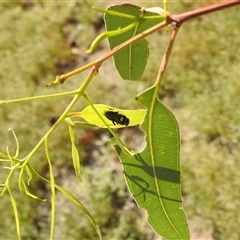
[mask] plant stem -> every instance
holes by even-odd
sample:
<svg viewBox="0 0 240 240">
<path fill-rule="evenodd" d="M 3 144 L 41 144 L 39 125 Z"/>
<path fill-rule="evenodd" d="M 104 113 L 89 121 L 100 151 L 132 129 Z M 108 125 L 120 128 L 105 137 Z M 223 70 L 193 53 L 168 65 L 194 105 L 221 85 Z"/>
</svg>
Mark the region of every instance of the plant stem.
<svg viewBox="0 0 240 240">
<path fill-rule="evenodd" d="M 155 85 L 156 83 L 157 89 L 159 89 L 161 81 L 162 78 L 168 63 L 172 48 L 178 32 L 179 28 L 177 27 L 175 27 L 172 33 L 170 41 L 166 51 L 163 57 L 159 70 L 156 80 Z"/>
<path fill-rule="evenodd" d="M 178 26 L 191 19 L 196 18 L 203 15 L 217 11 L 231 7 L 240 4 L 240 0 L 232 0 L 230 1 L 224 1 L 220 3 L 216 3 L 212 5 L 204 7 L 188 12 L 187 12 L 180 14 L 169 14 L 168 16 L 173 22 L 177 22 Z"/>
<path fill-rule="evenodd" d="M 77 93 L 77 91 L 69 91 L 71 92 L 67 92 L 61 93 L 53 94 L 38 96 L 29 97 L 17 99 L 5 100 L 0 100 L 0 105 L 3 104 L 18 103 L 27 101 L 43 99 L 50 98 L 60 97 L 72 95 Z"/>
<path fill-rule="evenodd" d="M 47 86 L 54 84 L 64 83 L 67 79 L 69 79 L 77 74 L 78 74 L 95 65 L 98 69 L 102 63 L 115 54 L 121 50 L 125 48 L 139 40 L 149 35 L 163 27 L 164 27 L 170 24 L 175 23 L 179 26 L 185 22 L 186 21 L 209 13 L 227 8 L 240 4 L 240 0 L 234 0 L 232 1 L 225 1 L 201 8 L 188 12 L 180 14 L 173 14 L 169 13 L 167 16 L 166 20 L 148 29 L 128 40 L 117 46 L 116 47 L 105 54 L 97 60 L 86 65 L 82 67 L 68 73 L 60 76 L 57 76 L 56 80 L 51 83 L 47 84 Z"/>
<path fill-rule="evenodd" d="M 83 83 L 75 93 L 76 94 L 69 105 L 68 106 L 57 121 L 56 122 L 49 130 L 45 135 L 39 142 L 32 151 L 28 154 L 26 158 L 23 159 L 24 162 L 22 166 L 26 165 L 31 158 L 35 153 L 44 143 L 46 139 L 50 137 L 50 136 L 54 131 L 57 127 L 67 115 L 76 103 L 78 100 L 84 93 L 93 76 L 96 74 L 96 67 L 93 67 L 91 70 Z"/>
<path fill-rule="evenodd" d="M 104 61 L 105 61 L 121 50 L 127 47 L 141 39 L 149 35 L 163 27 L 164 27 L 171 23 L 172 22 L 164 21 L 140 33 L 128 40 L 117 46 L 105 54 L 97 60 L 86 65 L 73 71 L 63 75 L 57 77 L 56 80 L 51 83 L 47 84 L 47 86 L 49 86 L 53 84 L 64 83 L 64 82 L 77 74 L 78 74 L 93 66 L 94 66 L 98 69 Z"/>
</svg>

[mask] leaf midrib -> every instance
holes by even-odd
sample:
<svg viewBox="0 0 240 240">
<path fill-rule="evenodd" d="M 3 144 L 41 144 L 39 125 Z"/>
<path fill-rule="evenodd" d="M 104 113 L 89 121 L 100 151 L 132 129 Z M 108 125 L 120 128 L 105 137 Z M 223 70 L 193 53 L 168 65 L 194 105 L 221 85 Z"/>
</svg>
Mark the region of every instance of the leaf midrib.
<svg viewBox="0 0 240 240">
<path fill-rule="evenodd" d="M 155 85 L 154 95 L 153 93 L 152 99 L 149 110 L 148 129 L 148 137 L 149 147 L 151 159 L 153 171 L 154 180 L 157 191 L 157 194 L 159 199 L 160 205 L 161 205 L 166 217 L 171 225 L 175 231 L 179 236 L 180 237 L 182 237 L 178 230 L 177 230 L 169 217 L 167 213 L 164 205 L 162 200 L 161 199 L 161 195 L 159 185 L 157 178 L 156 170 L 155 166 L 156 166 L 155 162 L 156 162 L 154 154 L 152 141 L 153 123 L 152 118 L 153 114 L 153 110 L 157 100 L 158 87 L 156 86 Z"/>
</svg>

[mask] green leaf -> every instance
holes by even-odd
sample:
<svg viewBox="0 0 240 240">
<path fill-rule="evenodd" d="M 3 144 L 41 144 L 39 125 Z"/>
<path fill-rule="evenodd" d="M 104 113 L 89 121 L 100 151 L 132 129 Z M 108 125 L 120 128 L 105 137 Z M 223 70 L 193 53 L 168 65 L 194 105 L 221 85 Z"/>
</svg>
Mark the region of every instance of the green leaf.
<svg viewBox="0 0 240 240">
<path fill-rule="evenodd" d="M 121 16 L 117 15 L 108 14 L 108 11 L 114 11 L 120 13 L 131 15 L 135 18 L 136 23 L 137 23 L 135 27 L 128 31 L 110 38 L 108 38 L 110 49 L 112 49 L 117 46 L 129 39 L 149 28 L 161 22 L 165 18 L 157 18 L 149 20 L 143 19 L 142 17 L 156 16 L 159 17 L 161 16 L 157 14 L 152 12 L 145 12 L 144 15 L 141 12 L 141 7 L 127 3 L 122 4 L 110 6 L 104 16 L 105 23 L 107 31 L 112 31 L 118 29 L 122 29 L 134 23 L 134 19 Z M 147 62 L 148 54 L 149 56 L 148 42 L 144 39 L 142 39 L 117 53 L 113 56 L 115 65 L 121 77 L 126 80 L 139 80 L 143 73 Z"/>
<path fill-rule="evenodd" d="M 19 154 L 19 143 L 16 135 L 13 129 L 14 128 L 10 128 L 7 130 L 12 131 L 12 133 L 15 139 L 17 148 L 16 147 L 16 152 L 14 158 L 17 158 Z"/>
<path fill-rule="evenodd" d="M 141 152 L 132 156 L 127 155 L 117 146 L 115 146 L 123 165 L 126 180 L 129 188 L 139 207 L 146 209 L 148 213 L 148 220 L 153 229 L 166 239 L 189 239 L 190 237 L 185 214 L 182 208 L 180 181 L 180 162 L 179 158 L 180 146 L 180 141 L 178 125 L 174 116 L 167 107 L 162 104 L 157 98 L 157 88 L 153 87 L 138 96 L 138 101 L 148 109 L 144 122 L 140 125 L 146 134 L 147 147 Z"/>
<path fill-rule="evenodd" d="M 94 106 L 99 113 L 103 118 L 110 128 L 118 128 L 127 127 L 124 125 L 119 125 L 121 124 L 114 125 L 111 120 L 107 119 L 104 115 L 105 111 L 114 111 L 127 117 L 130 121 L 128 126 L 134 126 L 140 124 L 145 116 L 146 110 L 142 109 L 134 110 L 128 110 L 113 108 L 109 106 L 102 104 L 94 104 Z M 93 124 L 97 126 L 102 128 L 106 128 L 107 127 L 94 110 L 91 106 L 88 106 L 81 112 L 77 115 L 85 119 L 88 123 Z"/>
<path fill-rule="evenodd" d="M 62 187 L 54 183 L 55 188 L 56 188 L 60 191 L 68 198 L 80 208 L 86 215 L 87 216 L 94 227 L 97 233 L 100 240 L 102 239 L 100 230 L 98 225 L 94 218 L 81 202 L 74 196 L 68 191 Z M 29 164 L 28 165 L 30 169 L 35 175 L 41 179 L 46 182 L 51 183 L 50 181 L 42 176 Z"/>
<path fill-rule="evenodd" d="M 7 186 L 11 201 L 14 213 L 16 225 L 16 227 L 18 239 L 21 239 L 20 230 L 20 224 L 18 212 L 16 201 L 14 197 L 11 192 L 9 185 Z"/>
<path fill-rule="evenodd" d="M 47 200 L 45 199 L 40 198 L 29 192 L 28 188 L 25 182 L 24 177 L 25 170 L 27 170 L 27 173 L 30 178 L 28 180 L 28 184 L 29 184 L 32 177 L 32 174 L 27 164 L 26 166 L 22 167 L 21 168 L 19 176 L 19 180 L 18 182 L 19 186 L 19 190 L 28 197 L 32 199 L 32 200 L 41 201 L 39 202 L 44 202 Z"/>
<path fill-rule="evenodd" d="M 79 154 L 77 148 L 75 144 L 75 139 L 74 132 L 72 128 L 72 125 L 68 124 L 69 128 L 69 132 L 72 146 L 72 154 L 73 164 L 75 171 L 75 173 L 77 177 L 80 181 L 82 181 L 81 170 L 80 163 L 80 159 Z"/>
<path fill-rule="evenodd" d="M 58 185 L 55 185 L 58 190 L 60 191 L 74 203 L 84 211 L 84 212 L 87 216 L 94 227 L 98 236 L 100 240 L 102 240 L 101 232 L 98 225 L 97 224 L 97 223 L 93 217 L 90 213 L 79 200 L 75 197 L 69 192 L 65 189 Z"/>
<path fill-rule="evenodd" d="M 26 166 L 27 173 L 29 178 L 27 182 L 28 185 L 30 185 L 30 182 L 33 177 L 31 172 L 28 166 Z"/>
<path fill-rule="evenodd" d="M 66 117 L 65 120 L 67 124 L 73 126 L 74 128 L 75 125 L 70 117 Z"/>
<path fill-rule="evenodd" d="M 19 179 L 19 185 L 20 191 L 28 197 L 32 199 L 33 200 L 39 201 L 41 202 L 45 202 L 46 200 L 47 199 L 43 199 L 36 196 L 29 192 L 25 183 L 23 179 Z"/>
<path fill-rule="evenodd" d="M 49 239 L 53 239 L 54 228 L 55 224 L 55 220 L 56 204 L 56 196 L 55 181 L 53 169 L 49 152 L 48 141 L 48 137 L 46 137 L 45 140 L 45 150 L 48 164 L 49 168 L 50 179 L 51 197 L 51 226 L 50 228 Z M 29 165 L 28 166 L 29 168 Z M 30 168 L 29 169 L 30 171 Z"/>
</svg>

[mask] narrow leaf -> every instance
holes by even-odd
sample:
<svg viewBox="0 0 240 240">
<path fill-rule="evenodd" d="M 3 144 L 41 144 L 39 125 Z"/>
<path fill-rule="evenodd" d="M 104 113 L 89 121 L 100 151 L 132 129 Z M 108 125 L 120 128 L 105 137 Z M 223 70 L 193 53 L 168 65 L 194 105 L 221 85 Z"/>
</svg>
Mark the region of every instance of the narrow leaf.
<svg viewBox="0 0 240 240">
<path fill-rule="evenodd" d="M 30 185 L 30 182 L 33 177 L 31 172 L 28 166 L 26 166 L 27 173 L 29 177 L 28 181 L 28 185 Z"/>
<path fill-rule="evenodd" d="M 75 144 L 75 139 L 74 132 L 72 126 L 73 125 L 68 125 L 69 127 L 69 131 L 72 147 L 72 155 L 74 170 L 75 168 L 75 173 L 77 177 L 81 182 L 82 180 L 81 174 L 80 159 L 79 154 L 77 148 Z"/>
<path fill-rule="evenodd" d="M 102 239 L 101 234 L 99 227 L 96 222 L 94 218 L 90 213 L 78 199 L 73 196 L 70 192 L 60 186 L 56 184 L 55 183 L 55 187 L 60 191 L 68 198 L 73 202 L 80 208 L 82 209 L 87 216 L 94 227 L 98 235 L 100 240 Z M 49 183 L 51 182 L 47 179 L 43 177 L 37 172 L 36 171 L 29 163 L 28 165 L 29 167 L 34 174 L 44 181 L 45 181 Z"/>
<path fill-rule="evenodd" d="M 58 185 L 55 185 L 58 190 L 60 191 L 73 202 L 84 211 L 84 212 L 87 216 L 94 227 L 98 236 L 100 240 L 102 239 L 101 234 L 101 232 L 98 225 L 97 224 L 95 220 L 88 210 L 86 209 L 82 203 L 69 192 L 65 189 Z"/>
<path fill-rule="evenodd" d="M 165 17 L 157 18 L 161 16 L 153 12 L 141 11 L 141 7 L 127 3 L 122 4 L 114 5 L 107 8 L 107 12 L 104 16 L 105 23 L 107 31 L 112 31 L 118 29 L 123 29 L 137 21 L 137 23 L 135 27 L 128 31 L 110 38 L 108 38 L 110 49 L 112 49 L 117 46 L 129 39 L 149 28 L 161 22 Z M 137 42 L 125 48 L 113 56 L 115 65 L 121 77 L 126 80 L 139 80 L 143 73 L 147 62 L 148 54 L 149 56 L 148 42 L 144 39 L 142 39 Z M 127 18 L 120 15 L 116 15 L 108 14 L 108 11 L 116 12 L 124 14 L 132 15 L 134 18 Z M 143 17 L 155 16 L 156 18 L 151 20 L 147 20 L 142 18 Z"/>
<path fill-rule="evenodd" d="M 17 205 L 14 197 L 11 192 L 9 184 L 7 187 L 10 197 L 14 213 L 16 225 L 16 227 L 18 239 L 21 239 L 20 232 L 20 224 L 18 212 Z"/>
<path fill-rule="evenodd" d="M 20 191 L 28 197 L 32 199 L 33 200 L 39 201 L 41 202 L 45 202 L 46 200 L 47 199 L 43 199 L 36 196 L 29 192 L 25 183 L 24 180 L 20 179 L 19 181 L 20 181 L 19 185 L 20 187 Z"/>
<path fill-rule="evenodd" d="M 156 97 L 157 88 L 153 87 L 138 96 L 138 101 L 148 109 L 144 122 L 140 125 L 146 134 L 146 140 L 147 144 L 145 149 L 141 152 L 132 156 L 126 155 L 118 146 L 114 146 L 119 153 L 123 166 L 126 180 L 129 188 L 139 207 L 146 209 L 148 213 L 148 220 L 153 229 L 166 239 L 189 239 L 190 237 L 185 214 L 182 208 L 180 181 L 180 162 L 179 158 L 180 146 L 180 141 L 178 125 L 174 116 L 167 107 L 162 104 Z"/>
<path fill-rule="evenodd" d="M 45 141 L 45 150 L 48 163 L 49 167 L 50 182 L 51 192 L 51 223 L 49 239 L 53 239 L 54 228 L 55 224 L 55 220 L 56 204 L 55 199 L 56 199 L 55 182 L 54 174 L 52 165 L 49 152 L 48 143 L 48 138 L 46 138 Z"/>
<path fill-rule="evenodd" d="M 40 198 L 29 192 L 28 188 L 25 182 L 24 177 L 25 169 L 27 169 L 28 176 L 30 177 L 28 181 L 29 184 L 30 179 L 31 181 L 32 175 L 28 166 L 25 167 L 27 168 L 23 167 L 22 167 L 20 171 L 18 183 L 19 187 L 19 190 L 25 195 L 33 200 L 39 201 L 43 202 L 47 200 L 45 199 Z"/>
<path fill-rule="evenodd" d="M 17 148 L 16 147 L 16 152 L 14 158 L 17 158 L 19 154 L 19 143 L 16 135 L 13 129 L 14 128 L 10 128 L 7 130 L 12 131 L 12 133 L 15 139 Z"/>
<path fill-rule="evenodd" d="M 70 126 L 75 126 L 71 118 L 70 117 L 66 117 L 68 118 L 65 118 L 65 120 L 67 123 L 68 124 L 72 125 Z"/>
</svg>

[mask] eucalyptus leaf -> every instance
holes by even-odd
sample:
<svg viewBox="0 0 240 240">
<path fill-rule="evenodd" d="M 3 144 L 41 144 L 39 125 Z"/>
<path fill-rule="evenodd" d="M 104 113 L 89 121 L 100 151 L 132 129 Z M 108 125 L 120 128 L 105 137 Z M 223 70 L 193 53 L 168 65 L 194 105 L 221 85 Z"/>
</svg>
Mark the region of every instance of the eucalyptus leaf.
<svg viewBox="0 0 240 240">
<path fill-rule="evenodd" d="M 32 199 L 33 200 L 39 201 L 41 202 L 45 202 L 46 200 L 47 199 L 43 199 L 36 196 L 29 192 L 25 183 L 24 180 L 20 179 L 19 182 L 20 180 L 20 191 L 28 197 Z"/>
<path fill-rule="evenodd" d="M 149 28 L 159 23 L 165 19 L 158 14 L 144 10 L 140 7 L 132 4 L 126 3 L 114 5 L 106 9 L 106 12 L 104 16 L 105 23 L 107 32 L 113 31 L 119 29 L 124 29 L 132 24 L 136 22 L 135 27 L 126 32 L 125 31 L 121 34 L 108 38 L 110 49 L 112 49 L 117 46 L 129 39 Z M 116 69 L 117 69 L 121 77 L 126 80 L 139 80 L 143 74 L 147 62 L 148 54 L 149 56 L 148 42 L 144 39 L 142 39 L 125 48 L 113 56 Z M 108 14 L 108 11 L 115 12 L 123 14 L 123 16 L 119 15 Z M 142 17 L 157 17 L 150 20 L 145 19 Z M 124 17 L 124 14 L 130 15 L 134 18 Z"/>
<path fill-rule="evenodd" d="M 17 206 L 16 201 L 14 197 L 11 192 L 10 188 L 8 185 L 8 190 L 10 197 L 13 209 L 15 220 L 17 233 L 18 239 L 21 239 L 20 230 L 20 222 Z"/>
<path fill-rule="evenodd" d="M 16 152 L 14 158 L 17 158 L 19 154 L 19 143 L 16 135 L 13 129 L 14 128 L 10 128 L 7 130 L 12 131 L 12 133 L 14 137 L 16 142 L 16 147 L 17 145 L 16 149 Z"/>
<path fill-rule="evenodd" d="M 129 188 L 139 207 L 146 209 L 148 213 L 148 220 L 153 229 L 166 239 L 190 239 L 190 237 L 185 214 L 182 208 L 180 177 L 180 161 L 179 157 L 180 147 L 180 141 L 178 125 L 174 116 L 167 107 L 162 104 L 156 97 L 158 89 L 154 86 L 138 96 L 138 101 L 147 108 L 147 113 L 141 127 L 145 133 L 147 145 L 143 151 L 132 156 L 126 155 L 117 145 L 115 147 L 120 157 L 124 170 L 126 180 Z"/>
<path fill-rule="evenodd" d="M 72 146 L 71 151 L 72 149 L 72 154 L 73 164 L 75 171 L 75 173 L 77 177 L 80 181 L 82 181 L 81 170 L 80 163 L 80 159 L 79 154 L 77 148 L 75 144 L 75 138 L 73 128 L 74 127 L 70 124 L 68 124 L 69 128 L 69 132 Z"/>
<path fill-rule="evenodd" d="M 87 216 L 94 227 L 100 240 L 102 239 L 100 230 L 98 225 L 94 218 L 81 202 L 68 191 L 64 188 L 60 186 L 55 183 L 54 184 L 55 188 L 57 189 L 64 194 L 67 198 L 78 206 L 86 215 Z M 32 172 L 41 179 L 46 182 L 51 183 L 50 181 L 42 176 L 29 164 L 29 167 Z"/>
<path fill-rule="evenodd" d="M 128 126 L 133 126 L 138 125 L 142 122 L 146 112 L 147 111 L 143 109 L 133 110 L 129 110 L 114 108 L 111 107 L 103 104 L 94 104 L 94 106 L 99 113 L 103 118 L 110 128 L 121 128 L 126 127 L 125 125 L 117 124 L 113 124 L 113 122 L 107 118 L 106 119 L 105 113 L 106 111 L 110 111 L 117 112 L 125 116 L 129 119 L 129 123 Z M 92 107 L 88 106 L 81 112 L 77 115 L 83 118 L 89 123 L 102 128 L 107 128 L 107 127 L 102 120 L 96 113 Z"/>
</svg>

